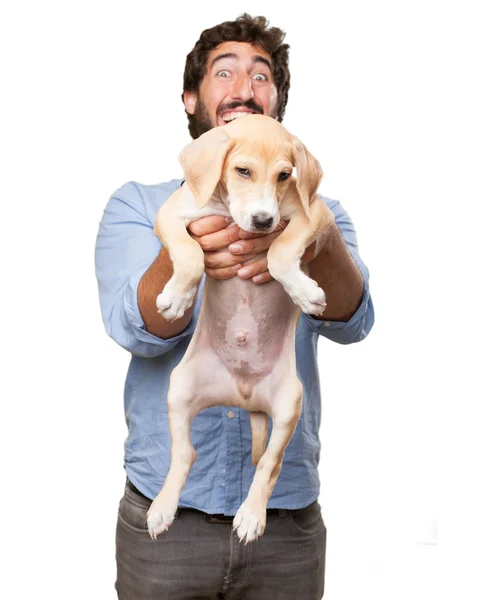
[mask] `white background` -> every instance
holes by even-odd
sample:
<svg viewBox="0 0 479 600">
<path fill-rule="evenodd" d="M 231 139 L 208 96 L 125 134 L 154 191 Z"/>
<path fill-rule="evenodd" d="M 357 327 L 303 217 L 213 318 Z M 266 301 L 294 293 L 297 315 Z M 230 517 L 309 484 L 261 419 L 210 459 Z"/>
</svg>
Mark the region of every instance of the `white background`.
<svg viewBox="0 0 479 600">
<path fill-rule="evenodd" d="M 319 348 L 323 402 L 321 478 L 321 502 L 328 531 L 326 599 L 479 599 L 477 575 L 479 531 L 477 482 L 479 447 L 477 439 L 477 245 L 478 159 L 477 24 L 471 2 L 348 0 L 305 2 L 266 1 L 182 3 L 103 1 L 92 2 L 17 2 L 0 13 L 1 74 L 2 276 L 2 533 L 0 537 L 8 555 L 0 585 L 2 598 L 115 599 L 114 536 L 117 506 L 124 486 L 123 443 L 126 436 L 122 395 L 129 355 L 106 336 L 100 316 L 93 258 L 95 238 L 104 207 L 113 191 L 129 180 L 150 184 L 182 176 L 176 156 L 190 139 L 181 99 L 184 62 L 202 30 L 247 11 L 285 30 L 290 47 L 291 89 L 284 125 L 304 142 L 321 163 L 325 174 L 320 192 L 341 201 L 356 225 L 361 255 L 370 269 L 377 324 L 363 343 L 343 347 L 322 339 Z"/>
</svg>

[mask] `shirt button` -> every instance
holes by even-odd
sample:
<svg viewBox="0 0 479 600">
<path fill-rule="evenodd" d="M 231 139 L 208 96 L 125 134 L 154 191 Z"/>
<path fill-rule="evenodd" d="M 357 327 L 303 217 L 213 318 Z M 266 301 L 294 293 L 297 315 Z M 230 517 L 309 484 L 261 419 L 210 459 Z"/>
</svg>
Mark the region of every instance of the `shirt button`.
<svg viewBox="0 0 479 600">
<path fill-rule="evenodd" d="M 229 410 L 227 413 L 227 417 L 231 419 L 235 417 L 235 413 L 233 411 Z"/>
<path fill-rule="evenodd" d="M 327 327 L 331 326 L 330 325 L 330 322 L 324 322 L 324 326 Z"/>
</svg>

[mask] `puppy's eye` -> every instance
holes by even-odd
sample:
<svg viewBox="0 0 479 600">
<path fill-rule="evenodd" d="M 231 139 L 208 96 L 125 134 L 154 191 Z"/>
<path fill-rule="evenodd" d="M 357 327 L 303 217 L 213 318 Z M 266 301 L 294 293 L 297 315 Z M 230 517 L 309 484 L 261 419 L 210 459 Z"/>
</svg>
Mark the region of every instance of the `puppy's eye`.
<svg viewBox="0 0 479 600">
<path fill-rule="evenodd" d="M 246 177 L 250 175 L 249 169 L 245 168 L 241 168 L 237 167 L 236 170 L 239 174 Z"/>
<path fill-rule="evenodd" d="M 289 178 L 290 174 L 291 173 L 285 172 L 281 172 L 278 177 L 279 182 L 280 181 L 284 181 Z"/>
</svg>

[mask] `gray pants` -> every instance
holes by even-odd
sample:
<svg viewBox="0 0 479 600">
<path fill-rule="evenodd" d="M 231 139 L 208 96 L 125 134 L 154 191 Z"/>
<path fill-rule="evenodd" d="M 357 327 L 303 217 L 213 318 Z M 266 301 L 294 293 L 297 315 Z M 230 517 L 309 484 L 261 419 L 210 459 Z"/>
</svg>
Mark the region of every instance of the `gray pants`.
<svg viewBox="0 0 479 600">
<path fill-rule="evenodd" d="M 258 541 L 245 545 L 240 543 L 230 524 L 207 522 L 204 513 L 191 509 L 181 509 L 171 528 L 156 540 L 151 540 L 146 527 L 146 512 L 152 502 L 126 487 L 119 506 L 116 539 L 117 580 L 115 586 L 120 600 L 319 600 L 323 597 L 325 565 L 326 531 L 321 514 L 321 508 L 317 502 L 299 510 L 281 510 L 276 514 L 268 515 L 265 533 Z"/>
</svg>

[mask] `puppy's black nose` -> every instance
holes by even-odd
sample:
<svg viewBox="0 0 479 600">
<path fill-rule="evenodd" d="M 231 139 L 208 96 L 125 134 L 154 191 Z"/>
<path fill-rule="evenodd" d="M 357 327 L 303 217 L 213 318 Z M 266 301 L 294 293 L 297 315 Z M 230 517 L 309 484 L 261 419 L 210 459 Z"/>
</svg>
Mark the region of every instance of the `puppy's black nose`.
<svg viewBox="0 0 479 600">
<path fill-rule="evenodd" d="M 252 216 L 252 224 L 254 228 L 259 229 L 267 229 L 272 225 L 273 221 L 273 217 L 271 217 L 266 213 L 260 213 Z"/>
</svg>

